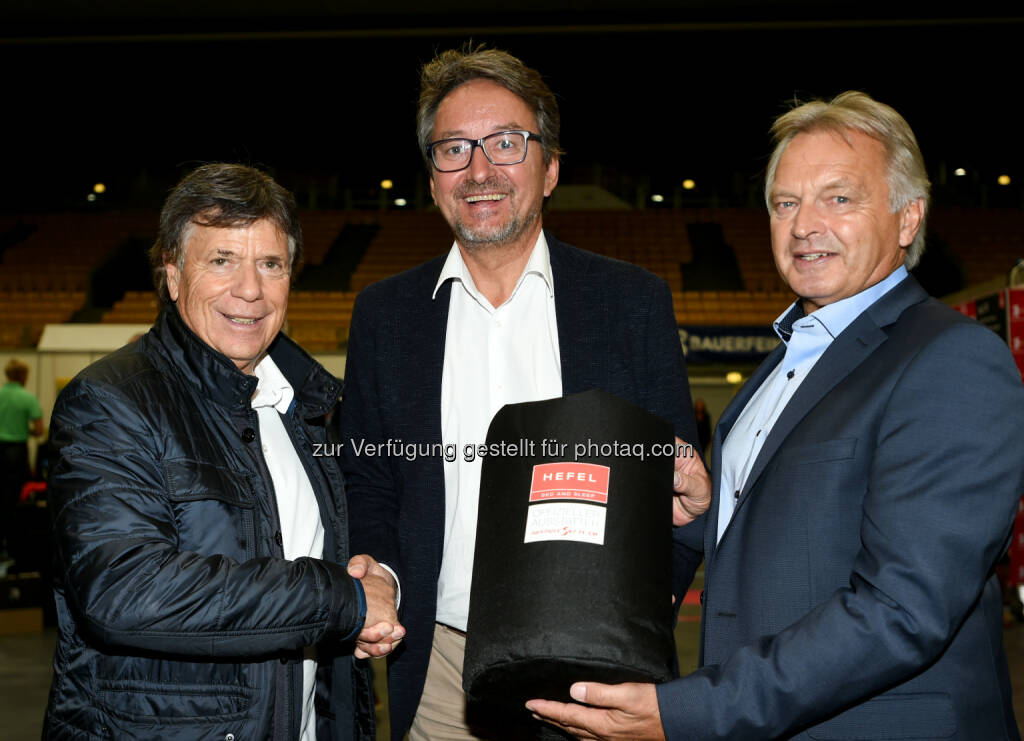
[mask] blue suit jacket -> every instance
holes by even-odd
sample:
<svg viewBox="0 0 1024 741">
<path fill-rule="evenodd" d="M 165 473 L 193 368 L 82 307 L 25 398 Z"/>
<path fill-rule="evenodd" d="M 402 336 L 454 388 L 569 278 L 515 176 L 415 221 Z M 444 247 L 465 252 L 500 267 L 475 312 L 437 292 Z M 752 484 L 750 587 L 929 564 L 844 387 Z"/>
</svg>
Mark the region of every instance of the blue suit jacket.
<svg viewBox="0 0 1024 741">
<path fill-rule="evenodd" d="M 350 511 L 351 553 L 368 553 L 397 569 L 402 583 L 402 620 L 408 636 L 388 664 L 392 738 L 400 740 L 411 724 L 423 688 L 432 640 L 437 582 L 441 562 L 445 514 L 443 462 L 437 455 L 415 458 L 357 455 L 351 441 L 441 444 L 441 382 L 451 281 L 431 299 L 445 256 L 365 288 L 356 299 L 349 341 L 341 424 L 346 442 L 343 464 Z M 695 442 L 696 436 L 684 363 L 668 287 L 662 280 L 636 266 L 570 247 L 547 234 L 552 269 L 564 395 L 600 387 L 670 421 L 681 438 Z M 674 590 L 682 595 L 702 557 L 699 549 L 678 548 L 675 555 Z"/>
<path fill-rule="evenodd" d="M 714 443 L 714 498 L 705 529 L 706 582 L 703 597 L 702 669 L 657 688 L 663 723 L 669 739 L 1018 739 L 1002 642 L 1002 607 L 993 567 L 1008 545 L 1015 511 L 1024 485 L 1024 387 L 1005 345 L 994 333 L 928 297 L 911 276 L 874 303 L 833 342 L 785 408 L 756 459 L 729 527 L 716 545 L 722 443 L 748 400 L 785 353 L 781 346 L 759 368 L 721 417 Z"/>
</svg>

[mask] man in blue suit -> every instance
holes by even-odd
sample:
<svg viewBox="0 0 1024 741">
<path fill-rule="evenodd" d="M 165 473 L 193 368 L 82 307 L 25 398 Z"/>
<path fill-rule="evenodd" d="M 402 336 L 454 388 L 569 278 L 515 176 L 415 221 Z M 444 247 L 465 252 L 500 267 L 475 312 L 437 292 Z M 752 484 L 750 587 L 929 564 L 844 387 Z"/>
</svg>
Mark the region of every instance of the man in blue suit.
<svg viewBox="0 0 1024 741">
<path fill-rule="evenodd" d="M 363 547 L 398 573 L 406 638 L 388 663 L 392 739 L 401 739 L 411 728 L 410 741 L 479 738 L 467 711 L 461 676 L 475 541 L 481 459 L 466 460 L 465 446 L 483 443 L 492 415 L 505 404 L 546 399 L 600 387 L 672 422 L 677 435 L 693 441 L 695 432 L 686 374 L 667 284 L 641 268 L 569 247 L 542 230 L 542 205 L 557 183 L 559 168 L 559 120 L 556 99 L 538 73 L 504 52 L 483 48 L 445 52 L 423 69 L 418 121 L 420 145 L 428 167 L 432 197 L 456 236 L 448 254 L 362 290 L 354 307 L 341 418 L 346 442 L 343 462 L 351 511 L 353 548 Z M 701 559 L 700 553 L 680 545 L 674 589 L 681 596 Z M 676 497 L 678 524 L 707 508 L 709 485 L 688 500 Z M 676 461 L 681 487 L 687 485 L 687 472 L 704 473 L 698 457 Z"/>
<path fill-rule="evenodd" d="M 921 254 L 929 183 L 914 135 L 900 114 L 860 92 L 798 106 L 775 122 L 776 149 L 769 164 L 766 191 L 776 266 L 799 299 L 774 324 L 784 343 L 758 369 L 720 419 L 713 446 L 713 503 L 706 517 L 702 547 L 706 561 L 700 670 L 661 686 L 576 684 L 571 694 L 586 706 L 532 701 L 528 707 L 586 739 L 1018 739 L 1002 639 L 1002 607 L 994 566 L 1009 544 L 1016 505 L 1024 488 L 1024 389 L 1006 346 L 994 333 L 928 297 L 908 271 Z"/>
</svg>

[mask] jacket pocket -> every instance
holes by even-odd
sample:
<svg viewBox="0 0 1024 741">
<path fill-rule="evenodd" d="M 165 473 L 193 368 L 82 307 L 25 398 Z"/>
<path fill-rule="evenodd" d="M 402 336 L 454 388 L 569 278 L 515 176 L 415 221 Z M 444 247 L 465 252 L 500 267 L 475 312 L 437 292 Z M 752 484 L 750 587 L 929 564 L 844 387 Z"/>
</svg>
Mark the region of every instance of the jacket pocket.
<svg viewBox="0 0 1024 741">
<path fill-rule="evenodd" d="M 831 720 L 809 729 L 807 733 L 810 738 L 822 741 L 895 741 L 901 739 L 944 739 L 955 735 L 957 727 L 951 700 L 946 693 L 905 693 L 879 696 L 850 709 Z"/>
<path fill-rule="evenodd" d="M 241 561 L 255 558 L 257 548 L 255 528 L 256 512 L 255 490 L 249 474 L 204 462 L 184 459 L 164 461 L 163 465 L 168 488 L 168 499 L 174 513 L 179 549 L 205 555 L 222 555 Z"/>
<path fill-rule="evenodd" d="M 178 502 L 205 500 L 214 500 L 232 505 L 252 509 L 254 505 L 253 493 L 248 474 L 208 463 L 184 459 L 164 461 L 163 467 L 171 501 Z"/>
<path fill-rule="evenodd" d="M 216 685 L 149 682 L 136 680 L 101 680 L 97 684 L 96 700 L 102 709 L 113 717 L 136 723 L 177 724 L 226 721 L 245 718 L 252 705 L 255 691 L 250 688 L 233 685 Z"/>
<path fill-rule="evenodd" d="M 781 464 L 792 465 L 811 464 L 850 459 L 855 456 L 857 444 L 857 438 L 840 438 L 787 448 L 781 452 L 778 459 Z"/>
</svg>

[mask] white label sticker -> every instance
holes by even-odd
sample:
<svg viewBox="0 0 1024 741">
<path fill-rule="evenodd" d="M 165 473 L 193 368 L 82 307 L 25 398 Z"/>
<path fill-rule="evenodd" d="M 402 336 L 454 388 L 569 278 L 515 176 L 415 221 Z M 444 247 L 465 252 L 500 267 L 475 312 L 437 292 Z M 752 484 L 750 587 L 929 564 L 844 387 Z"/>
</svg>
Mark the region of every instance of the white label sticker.
<svg viewBox="0 0 1024 741">
<path fill-rule="evenodd" d="M 605 530 L 606 507 L 574 502 L 547 502 L 529 506 L 528 511 L 524 543 L 567 540 L 603 545 Z"/>
</svg>

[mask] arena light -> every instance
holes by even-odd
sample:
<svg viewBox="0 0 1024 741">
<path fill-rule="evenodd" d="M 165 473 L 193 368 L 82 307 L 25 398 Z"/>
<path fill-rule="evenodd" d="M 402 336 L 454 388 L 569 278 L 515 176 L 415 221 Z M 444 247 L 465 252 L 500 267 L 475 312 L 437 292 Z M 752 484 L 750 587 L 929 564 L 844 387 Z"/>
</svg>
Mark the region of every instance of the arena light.
<svg viewBox="0 0 1024 741">
<path fill-rule="evenodd" d="M 396 198 L 393 202 L 395 206 L 403 207 L 407 205 L 407 200 L 404 198 Z"/>
<path fill-rule="evenodd" d="M 726 374 L 726 381 L 731 384 L 739 384 L 742 380 L 742 373 L 735 371 L 731 371 Z"/>
<path fill-rule="evenodd" d="M 106 190 L 105 184 L 101 182 L 97 182 L 93 187 L 93 192 L 97 194 L 103 194 Z"/>
<path fill-rule="evenodd" d="M 1002 186 L 1010 185 L 1011 179 L 1009 175 L 1003 174 L 997 178 L 998 184 Z"/>
<path fill-rule="evenodd" d="M 391 190 L 394 186 L 393 181 L 389 179 L 385 179 L 381 181 L 380 186 L 383 190 Z"/>
<path fill-rule="evenodd" d="M 96 201 L 96 194 L 94 193 L 89 193 L 86 198 L 87 198 L 87 201 L 92 202 Z"/>
<path fill-rule="evenodd" d="M 651 196 L 651 200 L 656 203 L 660 203 L 664 201 L 664 196 L 660 194 L 654 194 Z"/>
<path fill-rule="evenodd" d="M 682 187 L 686 190 L 691 190 L 695 188 L 696 184 L 694 180 L 688 178 L 682 181 Z"/>
<path fill-rule="evenodd" d="M 966 170 L 963 168 L 956 168 L 954 171 L 954 175 L 958 177 L 962 177 L 966 175 Z"/>
</svg>

